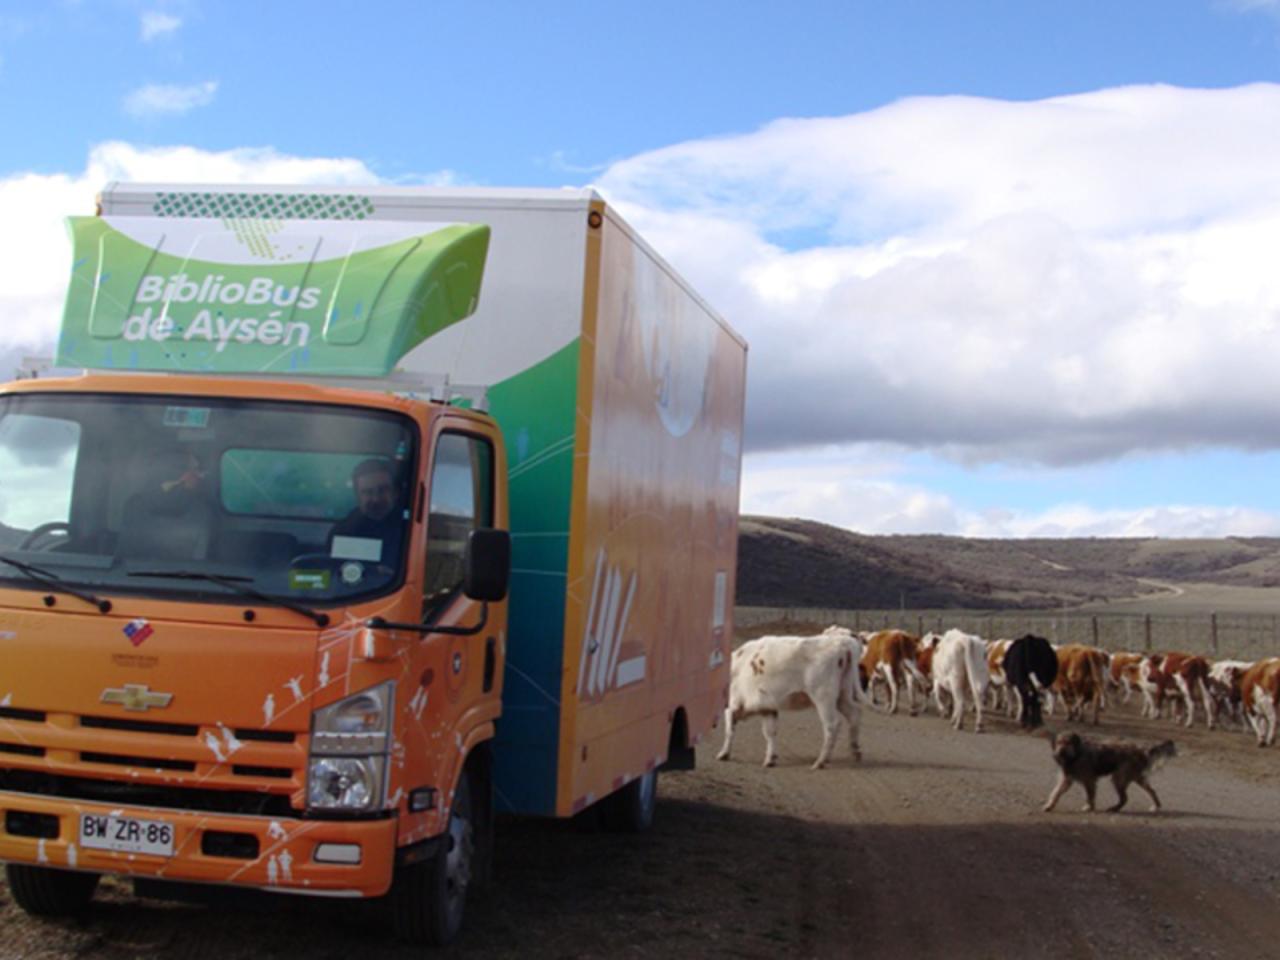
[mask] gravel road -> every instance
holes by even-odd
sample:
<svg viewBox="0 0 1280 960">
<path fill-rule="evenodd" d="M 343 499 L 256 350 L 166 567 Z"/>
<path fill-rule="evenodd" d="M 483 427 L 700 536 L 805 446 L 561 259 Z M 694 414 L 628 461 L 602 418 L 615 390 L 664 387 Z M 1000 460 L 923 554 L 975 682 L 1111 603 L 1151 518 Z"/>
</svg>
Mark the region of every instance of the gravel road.
<svg viewBox="0 0 1280 960">
<path fill-rule="evenodd" d="M 1275 958 L 1280 950 L 1280 749 L 1259 750 L 1240 732 L 1185 731 L 1115 706 L 1103 716 L 1102 733 L 1149 741 L 1173 736 L 1181 753 L 1154 778 L 1166 810 L 1151 816 L 1145 795 L 1134 789 L 1122 814 L 1081 814 L 1083 792 L 1073 787 L 1052 815 L 1039 812 L 1056 776 L 1047 745 L 1000 718 L 984 734 L 956 733 L 941 718 L 864 713 L 862 764 L 852 765 L 843 742 L 828 770 L 809 770 L 820 737 L 812 712 L 782 716 L 780 766 L 762 770 L 763 744 L 756 721 L 745 723 L 730 762 L 714 761 L 720 733 L 698 748 L 698 771 L 662 776 L 657 826 L 644 838 L 602 834 L 588 822 L 507 822 L 500 825 L 496 889 L 471 907 L 462 941 L 439 956 L 547 958 L 640 956 L 805 957 L 1167 957 Z M 0 882 L 0 956 L 30 958 L 343 958 L 368 954 L 394 958 L 418 955 L 385 939 L 377 911 L 341 909 L 333 903 L 264 896 L 248 904 L 215 908 L 133 900 L 127 883 L 106 881 L 86 918 L 40 923 L 21 914 Z M 1111 802 L 1111 786 L 1099 785 L 1100 805 Z"/>
</svg>

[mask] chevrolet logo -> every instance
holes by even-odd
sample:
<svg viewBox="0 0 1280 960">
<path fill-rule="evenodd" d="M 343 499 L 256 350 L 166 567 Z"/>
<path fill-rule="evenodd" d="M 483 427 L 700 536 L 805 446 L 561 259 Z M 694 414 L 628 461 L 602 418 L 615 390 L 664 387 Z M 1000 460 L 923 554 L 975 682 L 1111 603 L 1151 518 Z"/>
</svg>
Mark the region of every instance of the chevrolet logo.
<svg viewBox="0 0 1280 960">
<path fill-rule="evenodd" d="M 171 693 L 151 692 L 146 684 L 125 684 L 122 689 L 110 688 L 104 690 L 101 696 L 101 703 L 122 705 L 128 711 L 144 711 L 154 708 L 166 708 L 174 698 Z"/>
</svg>

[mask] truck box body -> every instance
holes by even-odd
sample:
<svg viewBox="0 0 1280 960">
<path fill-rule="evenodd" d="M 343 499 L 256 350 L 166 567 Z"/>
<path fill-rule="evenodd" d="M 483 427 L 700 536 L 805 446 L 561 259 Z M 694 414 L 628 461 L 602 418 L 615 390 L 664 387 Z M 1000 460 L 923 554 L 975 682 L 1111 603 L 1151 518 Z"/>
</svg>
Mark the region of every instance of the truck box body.
<svg viewBox="0 0 1280 960">
<path fill-rule="evenodd" d="M 159 251 L 174 234 L 166 224 L 273 222 L 315 221 L 316 232 L 366 231 L 400 238 L 396 224 L 484 224 L 491 233 L 478 306 L 468 318 L 426 333 L 398 365 L 405 373 L 447 377 L 451 384 L 481 388 L 504 441 L 512 561 L 503 650 L 502 704 L 493 745 L 494 789 L 498 810 L 568 817 L 663 763 L 670 749 L 705 733 L 724 705 L 728 681 L 746 344 L 592 191 L 344 188 L 341 193 L 303 188 L 222 188 L 115 184 L 102 193 L 101 219 L 107 227 L 141 223 Z M 86 298 L 87 326 L 62 334 L 59 365 L 173 372 L 178 393 L 186 376 L 217 372 L 215 345 L 149 352 L 99 320 Z M 360 302 L 330 309 L 325 329 L 311 328 L 309 350 L 286 342 L 267 373 L 306 378 L 367 373 L 326 359 L 324 339 L 354 345 L 375 309 Z"/>
</svg>

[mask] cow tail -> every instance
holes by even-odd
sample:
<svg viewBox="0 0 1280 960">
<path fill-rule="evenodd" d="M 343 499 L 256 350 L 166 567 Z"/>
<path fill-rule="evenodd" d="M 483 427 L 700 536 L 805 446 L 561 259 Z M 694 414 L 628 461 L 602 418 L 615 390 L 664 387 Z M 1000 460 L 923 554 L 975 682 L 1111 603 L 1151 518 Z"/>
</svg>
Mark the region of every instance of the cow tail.
<svg viewBox="0 0 1280 960">
<path fill-rule="evenodd" d="M 859 676 L 859 664 L 862 657 L 863 649 L 860 644 L 851 643 L 849 648 L 851 662 L 846 668 L 842 663 L 841 687 L 847 690 L 851 685 L 854 698 L 856 702 L 877 712 L 888 713 L 888 706 L 882 707 L 874 702 L 863 687 Z M 847 669 L 848 676 L 844 675 Z"/>
</svg>

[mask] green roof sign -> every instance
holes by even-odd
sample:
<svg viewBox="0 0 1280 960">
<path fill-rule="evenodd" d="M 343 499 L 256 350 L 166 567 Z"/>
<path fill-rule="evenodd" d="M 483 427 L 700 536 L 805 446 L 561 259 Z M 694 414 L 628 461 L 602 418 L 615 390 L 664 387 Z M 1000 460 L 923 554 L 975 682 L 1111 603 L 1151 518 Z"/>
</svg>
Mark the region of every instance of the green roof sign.
<svg viewBox="0 0 1280 960">
<path fill-rule="evenodd" d="M 296 373 L 302 375 L 385 377 L 408 350 L 476 310 L 490 230 L 482 225 L 350 220 L 297 220 L 131 216 L 68 218 L 75 252 L 55 363 L 60 366 L 106 369 L 224 373 Z"/>
</svg>

